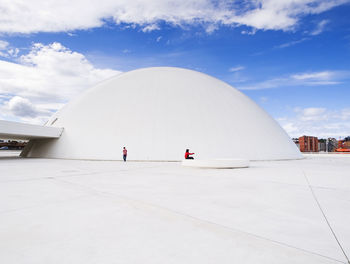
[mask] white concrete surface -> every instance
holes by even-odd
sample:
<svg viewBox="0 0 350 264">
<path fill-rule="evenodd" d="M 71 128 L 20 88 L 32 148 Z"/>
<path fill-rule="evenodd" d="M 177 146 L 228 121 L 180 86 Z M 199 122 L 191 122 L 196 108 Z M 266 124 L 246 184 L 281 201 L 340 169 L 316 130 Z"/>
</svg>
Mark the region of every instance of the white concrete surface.
<svg viewBox="0 0 350 264">
<path fill-rule="evenodd" d="M 245 95 L 231 86 L 217 79 L 202 73 L 186 69 L 166 67 L 141 69 L 121 74 L 99 84 L 68 104 L 48 121 L 48 126 L 64 127 L 64 131 L 58 140 L 41 140 L 35 142 L 27 153 L 28 157 L 112 160 L 122 160 L 121 150 L 125 146 L 129 151 L 128 160 L 182 161 L 186 149 L 195 152 L 195 159 L 233 159 L 266 160 L 294 159 L 301 158 L 299 150 L 279 124 L 262 109 Z M 280 146 L 275 149 L 270 146 Z"/>
<path fill-rule="evenodd" d="M 182 166 L 191 167 L 203 168 L 224 169 L 242 168 L 246 168 L 249 167 L 249 160 L 237 159 L 224 159 L 206 160 L 190 159 L 186 159 L 181 162 Z"/>
<path fill-rule="evenodd" d="M 91 263 L 192 263 L 279 263 L 346 263 L 346 258 L 334 237 L 317 203 L 317 199 L 346 254 L 350 256 L 350 157 L 322 157 L 312 156 L 302 160 L 253 162 L 250 168 L 230 170 L 200 169 L 183 167 L 180 162 L 126 162 L 43 159 L 0 158 L 0 263 L 12 264 Z"/>
<path fill-rule="evenodd" d="M 6 158 L 19 157 L 19 156 L 21 152 L 21 150 L 0 150 L 0 158 Z"/>
<path fill-rule="evenodd" d="M 23 139 L 54 138 L 59 138 L 62 133 L 63 128 L 57 127 L 52 127 L 37 125 L 28 124 L 16 122 L 0 120 L 0 139 Z"/>
</svg>

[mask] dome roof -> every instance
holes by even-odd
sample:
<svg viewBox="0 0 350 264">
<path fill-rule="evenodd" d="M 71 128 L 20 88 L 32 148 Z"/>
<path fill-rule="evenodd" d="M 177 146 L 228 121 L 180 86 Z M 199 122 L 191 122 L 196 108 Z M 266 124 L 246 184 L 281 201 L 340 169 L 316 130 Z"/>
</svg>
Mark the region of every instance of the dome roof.
<svg viewBox="0 0 350 264">
<path fill-rule="evenodd" d="M 202 73 L 186 69 L 166 67 L 154 67 L 141 69 L 120 74 L 97 85 L 68 104 L 51 118 L 47 124 L 49 126 L 64 127 L 64 131 L 58 140 L 49 140 L 33 141 L 26 156 L 33 157 L 88 159 L 122 160 L 122 147 L 128 148 L 128 160 L 153 160 L 170 161 L 183 159 L 185 148 L 195 153 L 195 158 L 202 159 L 238 158 L 254 160 L 295 159 L 301 157 L 300 152 L 282 128 L 262 109 L 246 96 L 226 83 Z"/>
</svg>

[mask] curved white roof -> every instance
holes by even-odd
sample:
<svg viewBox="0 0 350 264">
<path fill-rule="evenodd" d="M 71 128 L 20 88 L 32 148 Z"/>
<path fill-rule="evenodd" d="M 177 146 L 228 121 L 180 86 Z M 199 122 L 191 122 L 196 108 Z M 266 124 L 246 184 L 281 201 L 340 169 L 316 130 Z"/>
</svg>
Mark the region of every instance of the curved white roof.
<svg viewBox="0 0 350 264">
<path fill-rule="evenodd" d="M 166 67 L 141 69 L 121 74 L 105 81 L 94 87 L 56 113 L 48 122 L 49 126 L 65 127 L 60 139 L 35 141 L 26 156 L 33 157 L 88 159 L 121 160 L 123 147 L 128 148 L 128 160 L 182 160 L 185 149 L 189 148 L 191 152 L 195 152 L 195 158 L 206 159 L 240 158 L 254 160 L 296 159 L 301 157 L 300 152 L 282 128 L 263 110 L 246 96 L 226 83 L 202 73 L 186 69 Z"/>
</svg>

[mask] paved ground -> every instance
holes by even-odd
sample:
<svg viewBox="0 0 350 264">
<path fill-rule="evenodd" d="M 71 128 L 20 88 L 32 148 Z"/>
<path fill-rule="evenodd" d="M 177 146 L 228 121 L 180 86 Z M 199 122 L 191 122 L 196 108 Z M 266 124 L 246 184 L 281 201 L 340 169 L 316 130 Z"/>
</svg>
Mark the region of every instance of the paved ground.
<svg viewBox="0 0 350 264">
<path fill-rule="evenodd" d="M 249 169 L 220 170 L 185 168 L 178 163 L 89 161 L 44 159 L 0 158 L 0 263 L 12 264 L 85 263 L 162 263 L 269 263 L 347 263 L 346 255 L 350 256 L 350 156 L 310 155 L 305 159 L 293 161 L 253 162 Z"/>
</svg>

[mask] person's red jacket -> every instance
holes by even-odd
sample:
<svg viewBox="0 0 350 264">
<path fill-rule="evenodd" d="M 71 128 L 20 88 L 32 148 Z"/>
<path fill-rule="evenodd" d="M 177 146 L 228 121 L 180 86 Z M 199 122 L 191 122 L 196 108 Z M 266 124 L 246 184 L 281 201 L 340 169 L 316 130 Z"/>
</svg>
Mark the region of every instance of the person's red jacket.
<svg viewBox="0 0 350 264">
<path fill-rule="evenodd" d="M 185 159 L 187 159 L 189 155 L 192 155 L 196 153 L 192 153 L 186 152 L 185 155 Z"/>
</svg>

